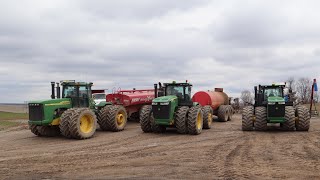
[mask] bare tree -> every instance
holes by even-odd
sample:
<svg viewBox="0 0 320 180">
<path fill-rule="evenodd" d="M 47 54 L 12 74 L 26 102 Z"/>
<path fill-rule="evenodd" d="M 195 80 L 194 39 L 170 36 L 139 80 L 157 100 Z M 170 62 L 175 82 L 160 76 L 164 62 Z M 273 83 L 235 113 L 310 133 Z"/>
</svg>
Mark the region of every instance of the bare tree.
<svg viewBox="0 0 320 180">
<path fill-rule="evenodd" d="M 300 78 L 296 83 L 295 87 L 295 91 L 297 92 L 296 96 L 297 95 L 299 101 L 305 104 L 310 102 L 311 94 L 312 88 L 311 90 L 312 83 L 311 79 L 307 78 Z"/>
<path fill-rule="evenodd" d="M 241 94 L 240 98 L 244 104 L 244 105 L 253 104 L 254 98 L 252 94 L 249 90 L 245 90 L 241 92 Z"/>
<path fill-rule="evenodd" d="M 287 87 L 292 90 L 296 89 L 295 88 L 295 81 L 294 77 L 289 77 L 286 82 L 287 82 L 288 86 Z"/>
</svg>

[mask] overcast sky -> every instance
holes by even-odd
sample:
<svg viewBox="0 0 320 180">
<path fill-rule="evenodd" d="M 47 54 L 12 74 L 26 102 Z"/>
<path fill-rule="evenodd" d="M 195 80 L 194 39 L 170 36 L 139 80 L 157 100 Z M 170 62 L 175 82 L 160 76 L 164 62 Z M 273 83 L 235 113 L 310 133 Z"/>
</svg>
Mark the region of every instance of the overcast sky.
<svg viewBox="0 0 320 180">
<path fill-rule="evenodd" d="M 21 102 L 38 99 L 46 99 L 50 97 L 50 82 L 66 79 L 74 79 L 80 81 L 93 81 L 95 89 L 119 87 L 123 89 L 130 88 L 152 88 L 154 83 L 159 82 L 184 81 L 188 79 L 194 86 L 194 91 L 212 89 L 216 87 L 223 87 L 227 93 L 233 96 L 239 96 L 241 91 L 245 89 L 252 89 L 253 85 L 284 81 L 290 76 L 297 77 L 320 78 L 320 2 L 311 0 L 305 1 L 254 0 L 250 1 L 240 0 L 229 1 L 207 0 L 103 0 L 99 1 L 87 0 L 1 0 L 0 13 L 0 102 Z"/>
</svg>

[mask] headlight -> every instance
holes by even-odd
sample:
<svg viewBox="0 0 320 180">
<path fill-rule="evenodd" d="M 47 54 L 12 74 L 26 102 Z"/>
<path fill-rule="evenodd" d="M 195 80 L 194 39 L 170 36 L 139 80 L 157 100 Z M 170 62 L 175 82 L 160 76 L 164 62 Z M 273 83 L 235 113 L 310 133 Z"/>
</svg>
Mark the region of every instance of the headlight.
<svg viewBox="0 0 320 180">
<path fill-rule="evenodd" d="M 161 105 L 169 105 L 169 102 L 163 102 L 161 103 L 159 104 Z"/>
<path fill-rule="evenodd" d="M 271 102 L 267 103 L 270 105 L 275 105 L 275 103 Z"/>
<path fill-rule="evenodd" d="M 277 104 L 285 104 L 285 102 L 280 102 Z"/>
<path fill-rule="evenodd" d="M 159 103 L 156 102 L 152 102 L 152 105 L 157 105 Z"/>
</svg>

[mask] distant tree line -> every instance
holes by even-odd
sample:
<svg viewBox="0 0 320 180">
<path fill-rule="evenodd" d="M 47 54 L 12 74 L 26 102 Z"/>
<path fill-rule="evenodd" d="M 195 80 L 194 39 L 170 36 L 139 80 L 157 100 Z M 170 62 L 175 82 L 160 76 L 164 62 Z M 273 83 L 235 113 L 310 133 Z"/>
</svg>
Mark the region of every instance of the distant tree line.
<svg viewBox="0 0 320 180">
<path fill-rule="evenodd" d="M 312 90 L 311 88 L 313 83 L 313 79 L 308 78 L 304 77 L 296 79 L 292 77 L 291 77 L 286 80 L 287 85 L 287 88 L 292 89 L 293 93 L 295 93 L 295 96 L 297 103 L 301 103 L 305 104 L 310 103 L 311 99 L 311 94 Z M 241 93 L 240 97 L 241 101 L 240 105 L 243 106 L 244 106 L 255 103 L 254 102 L 254 92 L 249 90 L 243 90 Z M 315 92 L 314 95 L 314 100 L 317 102 L 319 102 L 319 92 Z"/>
</svg>

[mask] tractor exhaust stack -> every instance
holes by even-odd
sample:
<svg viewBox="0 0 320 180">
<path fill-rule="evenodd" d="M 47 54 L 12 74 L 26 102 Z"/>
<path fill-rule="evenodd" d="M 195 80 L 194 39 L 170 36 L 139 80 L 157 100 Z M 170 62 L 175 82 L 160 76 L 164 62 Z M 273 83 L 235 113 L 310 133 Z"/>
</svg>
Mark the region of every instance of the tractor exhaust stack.
<svg viewBox="0 0 320 180">
<path fill-rule="evenodd" d="M 155 98 L 157 98 L 158 94 L 158 89 L 157 84 L 154 84 L 154 85 Z"/>
<path fill-rule="evenodd" d="M 57 99 L 60 99 L 61 89 L 58 82 L 57 84 L 56 82 L 57 86 L 56 88 L 57 94 Z"/>
<path fill-rule="evenodd" d="M 55 82 L 51 82 L 51 91 L 52 89 L 51 99 L 55 99 Z"/>
</svg>

